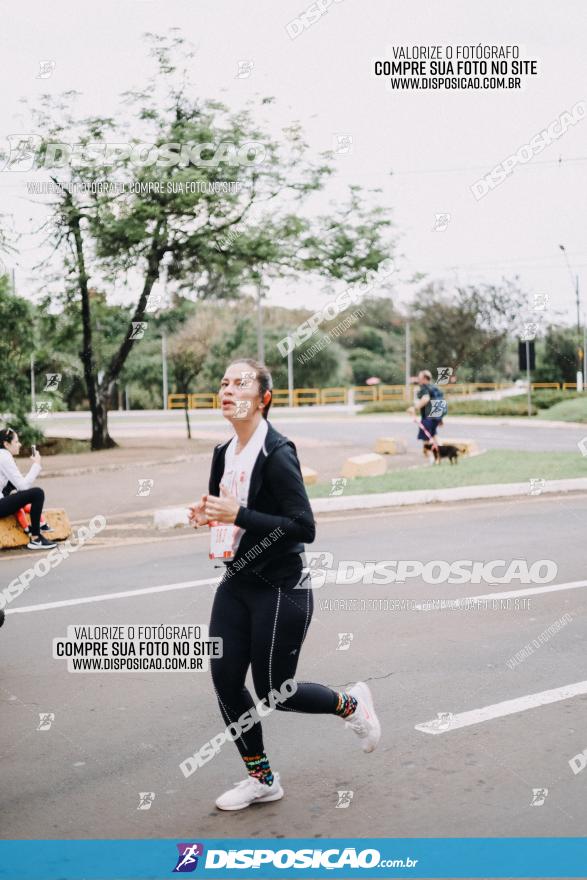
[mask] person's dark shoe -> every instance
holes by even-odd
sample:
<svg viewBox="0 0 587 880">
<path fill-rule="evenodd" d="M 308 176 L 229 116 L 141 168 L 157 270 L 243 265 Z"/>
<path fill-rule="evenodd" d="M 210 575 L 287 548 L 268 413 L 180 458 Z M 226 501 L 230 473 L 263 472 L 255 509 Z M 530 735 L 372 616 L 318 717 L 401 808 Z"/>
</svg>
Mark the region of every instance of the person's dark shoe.
<svg viewBox="0 0 587 880">
<path fill-rule="evenodd" d="M 53 548 L 56 546 L 55 542 L 49 541 L 42 535 L 31 539 L 27 545 L 27 548 L 31 550 L 45 550 Z"/>
<path fill-rule="evenodd" d="M 45 523 L 40 525 L 40 531 L 45 533 L 49 532 L 53 532 L 55 530 L 47 523 Z M 23 531 L 26 535 L 30 536 L 31 534 L 30 526 L 26 526 Z"/>
<path fill-rule="evenodd" d="M 5 620 L 5 614 L 4 610 L 0 610 L 0 627 L 2 626 Z"/>
</svg>

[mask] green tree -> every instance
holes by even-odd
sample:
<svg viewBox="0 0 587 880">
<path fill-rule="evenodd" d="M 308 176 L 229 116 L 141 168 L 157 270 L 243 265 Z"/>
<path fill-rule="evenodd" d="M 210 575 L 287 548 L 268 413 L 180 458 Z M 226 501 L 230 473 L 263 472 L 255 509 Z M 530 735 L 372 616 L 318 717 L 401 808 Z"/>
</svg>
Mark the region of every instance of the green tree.
<svg viewBox="0 0 587 880">
<path fill-rule="evenodd" d="M 405 319 L 395 308 L 391 298 L 368 296 L 357 306 L 348 309 L 328 325 L 329 330 L 348 315 L 356 314 L 358 309 L 362 313 L 338 339 L 341 346 L 348 354 L 348 360 L 352 374 L 351 381 L 355 384 L 363 384 L 368 377 L 377 376 L 386 384 L 403 384 L 405 369 Z"/>
<path fill-rule="evenodd" d="M 26 414 L 30 411 L 30 386 L 29 381 L 30 359 L 33 343 L 33 311 L 31 306 L 26 300 L 12 294 L 9 289 L 9 280 L 7 275 L 0 275 L 0 414 L 4 422 L 17 431 L 25 445 L 38 441 L 42 436 L 42 432 L 30 425 Z"/>
<path fill-rule="evenodd" d="M 169 349 L 169 358 L 173 367 L 174 378 L 178 392 L 186 395 L 184 407 L 188 440 L 192 438 L 187 395 L 193 391 L 193 384 L 202 371 L 209 355 L 210 349 L 222 336 L 223 323 L 220 309 L 211 304 L 200 303 L 195 313 L 172 339 Z"/>
<path fill-rule="evenodd" d="M 546 329 L 544 338 L 536 341 L 536 369 L 533 376 L 534 381 L 541 382 L 551 381 L 566 382 L 575 382 L 577 369 L 577 333 L 575 328 L 551 324 Z"/>
<path fill-rule="evenodd" d="M 428 368 L 434 373 L 437 366 L 450 366 L 458 377 L 474 379 L 490 371 L 491 375 L 503 373 L 506 361 L 508 335 L 519 320 L 519 316 L 526 299 L 516 283 L 504 280 L 500 285 L 483 284 L 458 287 L 452 296 L 440 285 L 431 284 L 421 292 L 412 308 L 413 332 L 412 363 L 419 369 Z"/>
<path fill-rule="evenodd" d="M 63 297 L 80 309 L 82 332 L 80 356 L 92 419 L 92 449 L 99 449 L 114 445 L 108 431 L 108 408 L 114 387 L 133 348 L 149 334 L 151 326 L 146 316 L 149 299 L 164 267 L 168 278 L 179 290 L 189 290 L 194 297 L 236 298 L 245 284 L 262 282 L 264 278 L 308 272 L 354 281 L 368 278 L 389 255 L 390 247 L 382 238 L 390 224 L 381 208 L 369 210 L 357 187 L 351 188 L 349 204 L 325 218 L 306 219 L 302 212 L 309 197 L 325 185 L 332 171 L 323 159 L 311 161 L 298 126 L 291 125 L 277 142 L 256 125 L 249 111 L 232 113 L 220 102 L 193 100 L 194 89 L 185 72 L 178 72 L 175 59 L 185 53 L 185 41 L 179 37 L 151 37 L 152 52 L 158 63 L 157 73 L 142 90 L 125 94 L 125 112 L 131 114 L 132 139 L 125 124 L 110 117 L 76 118 L 73 92 L 56 99 L 46 96 L 34 114 L 37 130 L 45 132 L 39 152 L 40 159 L 55 164 L 55 150 L 49 145 L 73 139 L 87 151 L 72 162 L 62 150 L 61 163 L 51 175 L 58 192 L 45 227 L 63 263 L 68 283 Z M 113 336 L 117 343 L 102 373 L 98 370 L 90 284 L 101 287 L 133 281 L 139 292 L 134 305 Z M 165 168 L 146 159 L 138 170 L 128 151 L 108 150 L 108 145 L 130 141 L 169 146 L 163 159 Z M 124 193 L 102 188 L 104 165 L 110 168 L 106 182 L 127 185 Z M 196 164 L 190 164 L 179 151 L 185 144 L 198 153 Z M 88 158 L 89 145 L 102 151 L 101 158 Z M 216 145 L 230 144 L 218 160 Z M 264 153 L 262 165 L 254 159 L 261 146 Z M 257 111 L 272 101 L 264 98 Z M 217 185 L 234 185 L 227 192 Z"/>
</svg>

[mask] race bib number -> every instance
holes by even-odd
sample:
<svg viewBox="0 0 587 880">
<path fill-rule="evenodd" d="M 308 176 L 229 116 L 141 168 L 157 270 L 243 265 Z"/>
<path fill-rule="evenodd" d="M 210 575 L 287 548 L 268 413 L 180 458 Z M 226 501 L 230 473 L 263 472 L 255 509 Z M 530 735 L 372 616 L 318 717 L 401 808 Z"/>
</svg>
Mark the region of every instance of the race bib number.
<svg viewBox="0 0 587 880">
<path fill-rule="evenodd" d="M 210 544 L 209 559 L 229 559 L 233 558 L 233 545 L 235 526 L 231 524 L 214 524 L 210 523 Z"/>
</svg>

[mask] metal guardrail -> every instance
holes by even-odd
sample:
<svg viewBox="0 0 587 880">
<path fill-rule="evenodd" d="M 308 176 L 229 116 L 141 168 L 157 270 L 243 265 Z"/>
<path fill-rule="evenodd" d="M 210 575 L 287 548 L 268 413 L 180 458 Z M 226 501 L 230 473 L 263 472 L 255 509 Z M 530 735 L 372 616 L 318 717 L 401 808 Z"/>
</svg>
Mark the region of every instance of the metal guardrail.
<svg viewBox="0 0 587 880">
<path fill-rule="evenodd" d="M 187 409 L 208 408 L 218 408 L 218 395 L 210 392 L 199 392 L 188 394 L 174 393 L 168 394 L 168 409 L 185 409 L 187 404 Z"/>
<path fill-rule="evenodd" d="M 412 392 L 403 385 L 389 385 L 381 384 L 374 386 L 363 386 L 315 388 L 297 388 L 292 391 L 292 406 L 340 404 L 349 404 L 349 390 L 353 392 L 354 403 L 368 403 L 400 401 L 412 402 Z M 172 393 L 168 395 L 168 409 L 184 409 L 186 405 L 188 409 L 219 408 L 218 394 L 211 392 L 197 392 L 189 394 Z M 445 396 L 459 395 L 464 396 L 482 391 L 495 391 L 512 387 L 512 383 L 458 383 L 441 386 Z M 576 383 L 564 382 L 536 382 L 531 385 L 532 390 L 546 389 L 563 390 L 576 390 Z M 288 389 L 273 389 L 272 406 L 290 406 L 290 395 Z"/>
</svg>

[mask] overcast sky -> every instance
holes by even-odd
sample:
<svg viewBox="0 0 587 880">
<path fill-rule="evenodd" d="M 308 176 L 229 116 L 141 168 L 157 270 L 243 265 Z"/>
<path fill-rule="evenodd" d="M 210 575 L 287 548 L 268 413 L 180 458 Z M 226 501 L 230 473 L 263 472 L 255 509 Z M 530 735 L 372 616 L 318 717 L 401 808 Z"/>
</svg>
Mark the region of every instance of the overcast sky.
<svg viewBox="0 0 587 880">
<path fill-rule="evenodd" d="M 311 5 L 304 0 L 242 4 L 220 0 L 181 3 L 170 0 L 119 0 L 92 5 L 69 2 L 14 4 L 2 27 L 3 90 L 0 136 L 30 130 L 19 99 L 74 89 L 83 93 L 83 112 L 115 115 L 121 91 L 144 83 L 152 69 L 143 40 L 144 31 L 163 33 L 175 26 L 198 47 L 191 70 L 200 97 L 220 97 L 235 110 L 256 94 L 276 96 L 270 123 L 276 130 L 293 119 L 300 119 L 313 152 L 331 149 L 338 134 L 352 138 L 352 151 L 336 157 L 337 181 L 323 197 L 325 210 L 331 197 L 341 197 L 348 182 L 381 189 L 400 237 L 398 251 L 402 256 L 397 299 L 407 301 L 415 290 L 403 282 L 417 271 L 452 282 L 495 281 L 518 274 L 527 293 L 548 293 L 552 308 L 574 321 L 575 310 L 572 280 L 558 245 L 564 243 L 573 271 L 580 275 L 583 307 L 587 314 L 587 119 L 582 119 L 478 202 L 470 191 L 470 185 L 578 102 L 587 99 L 586 10 L 584 0 L 466 2 L 462 0 L 411 2 L 407 0 L 341 0 L 292 40 L 285 26 Z M 373 73 L 373 60 L 391 58 L 391 45 L 481 44 L 520 45 L 523 58 L 538 59 L 538 76 L 525 78 L 522 90 L 478 91 L 393 91 Z M 0 173 L 1 212 L 14 215 L 17 226 L 25 230 L 30 216 L 41 218 L 42 209 L 32 207 L 23 184 L 30 174 Z M 294 290 L 275 284 L 268 299 L 274 304 L 316 307 L 319 288 L 306 281 Z M 3 257 L 8 268 L 16 264 L 18 290 L 29 289 L 30 268 L 39 257 L 27 244 L 18 257 Z M 48 79 L 37 78 L 41 60 L 55 61 L 55 70 Z M 445 231 L 433 229 L 437 213 L 451 214 Z M 247 78 L 236 77 L 239 61 L 253 62 Z"/>
</svg>

